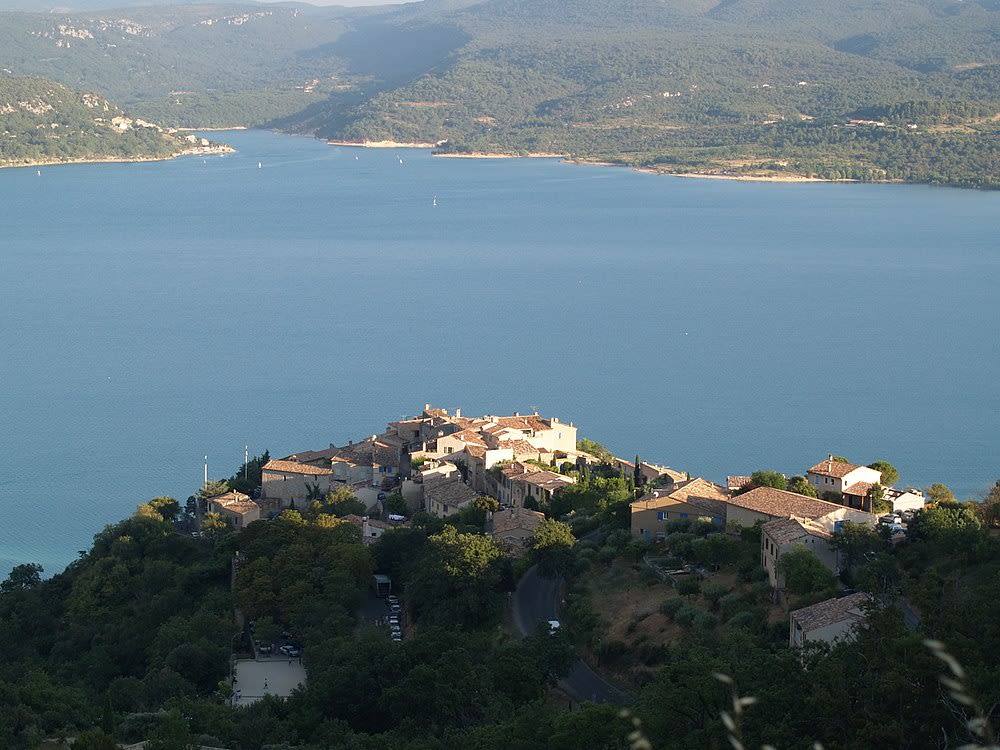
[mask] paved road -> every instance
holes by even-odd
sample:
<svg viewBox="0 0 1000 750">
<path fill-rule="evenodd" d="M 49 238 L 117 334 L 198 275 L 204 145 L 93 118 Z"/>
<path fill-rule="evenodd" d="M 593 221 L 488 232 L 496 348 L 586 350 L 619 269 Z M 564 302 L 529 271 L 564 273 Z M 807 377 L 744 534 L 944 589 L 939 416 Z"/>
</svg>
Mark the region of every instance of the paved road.
<svg viewBox="0 0 1000 750">
<path fill-rule="evenodd" d="M 533 632 L 538 623 L 559 619 L 559 599 L 562 581 L 540 575 L 537 566 L 532 566 L 519 583 L 513 597 L 513 611 L 515 623 L 522 634 L 526 635 Z M 624 704 L 630 701 L 629 697 L 604 680 L 579 658 L 573 665 L 569 675 L 559 682 L 561 688 L 579 701 L 589 700 L 600 703 L 613 703 Z"/>
</svg>

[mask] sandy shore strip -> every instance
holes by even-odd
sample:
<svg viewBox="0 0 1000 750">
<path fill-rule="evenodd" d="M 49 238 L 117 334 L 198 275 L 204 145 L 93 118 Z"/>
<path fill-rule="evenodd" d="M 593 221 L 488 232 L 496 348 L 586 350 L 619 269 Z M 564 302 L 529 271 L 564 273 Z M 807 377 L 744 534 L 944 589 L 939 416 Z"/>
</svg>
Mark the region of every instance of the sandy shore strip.
<svg viewBox="0 0 1000 750">
<path fill-rule="evenodd" d="M 528 158 L 565 158 L 566 154 L 552 153 L 543 153 L 513 154 L 499 153 L 477 152 L 464 153 L 454 152 L 436 152 L 432 156 L 444 158 L 485 159 L 505 159 Z"/>
<path fill-rule="evenodd" d="M 0 163 L 0 169 L 15 168 L 31 168 L 77 164 L 120 163 L 143 163 L 167 161 L 186 156 L 215 155 L 231 153 L 235 151 L 232 147 L 223 144 L 218 148 L 208 149 L 204 148 L 190 149 L 167 156 L 159 157 L 143 157 L 125 158 L 119 157 L 66 159 L 60 160 L 44 160 L 13 163 Z"/>
<path fill-rule="evenodd" d="M 374 141 L 357 141 L 335 140 L 327 140 L 328 145 L 365 148 L 408 148 L 431 149 L 437 147 L 437 144 L 432 143 L 414 142 L 399 142 L 390 140 Z"/>
</svg>

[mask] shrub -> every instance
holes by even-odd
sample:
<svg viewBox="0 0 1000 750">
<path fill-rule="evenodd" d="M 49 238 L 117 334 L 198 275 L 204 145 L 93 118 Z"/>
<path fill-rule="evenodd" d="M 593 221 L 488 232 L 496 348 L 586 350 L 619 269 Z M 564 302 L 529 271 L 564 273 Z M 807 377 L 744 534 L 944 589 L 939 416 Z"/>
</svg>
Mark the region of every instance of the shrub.
<svg viewBox="0 0 1000 750">
<path fill-rule="evenodd" d="M 735 629 L 741 629 L 750 630 L 759 624 L 759 618 L 753 611 L 745 610 L 735 614 L 726 623 L 728 627 Z"/>
<path fill-rule="evenodd" d="M 680 610 L 684 605 L 683 601 L 678 597 L 675 597 L 666 599 L 662 602 L 659 608 L 659 612 L 672 619 L 678 610 Z"/>
<path fill-rule="evenodd" d="M 691 597 L 697 596 L 701 591 L 701 584 L 700 579 L 693 577 L 689 577 L 676 582 L 675 587 L 679 595 Z"/>
<path fill-rule="evenodd" d="M 683 627 L 690 627 L 694 622 L 697 616 L 703 611 L 691 605 L 685 604 L 673 615 L 674 621 Z"/>
<path fill-rule="evenodd" d="M 666 645 L 649 642 L 644 642 L 638 650 L 638 658 L 644 665 L 651 666 L 663 662 L 666 657 L 667 651 Z"/>
<path fill-rule="evenodd" d="M 720 599 L 729 593 L 729 589 L 724 585 L 716 583 L 710 583 L 704 587 L 702 594 L 709 602 L 713 611 L 717 609 Z"/>
<path fill-rule="evenodd" d="M 624 529 L 616 529 L 608 534 L 605 540 L 605 545 L 613 548 L 620 552 L 625 549 L 631 539 L 630 532 Z"/>
<path fill-rule="evenodd" d="M 733 592 L 723 596 L 717 601 L 724 617 L 730 617 L 739 610 L 745 608 L 746 604 L 743 594 Z"/>
<path fill-rule="evenodd" d="M 717 618 L 711 613 L 701 611 L 694 617 L 694 626 L 703 630 L 709 630 L 714 628 L 717 623 Z"/>
</svg>

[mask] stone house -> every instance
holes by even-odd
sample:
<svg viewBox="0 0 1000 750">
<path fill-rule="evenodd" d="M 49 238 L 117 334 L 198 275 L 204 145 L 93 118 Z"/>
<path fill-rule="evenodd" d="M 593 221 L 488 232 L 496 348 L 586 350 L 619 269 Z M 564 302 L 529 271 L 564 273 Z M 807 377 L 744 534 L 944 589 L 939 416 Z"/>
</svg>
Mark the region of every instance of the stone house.
<svg viewBox="0 0 1000 750">
<path fill-rule="evenodd" d="M 666 489 L 655 489 L 630 504 L 631 519 L 630 524 L 631 536 L 636 539 L 662 540 L 666 534 L 666 525 L 672 521 L 706 519 L 722 527 L 726 524 L 726 503 L 728 491 L 702 478 L 681 481 Z"/>
<path fill-rule="evenodd" d="M 260 519 L 260 506 L 245 494 L 235 491 L 232 491 L 206 499 L 207 512 L 219 514 L 229 524 L 238 529 L 242 529 L 247 525 Z"/>
<path fill-rule="evenodd" d="M 864 606 L 870 601 L 870 597 L 861 591 L 841 598 L 831 599 L 790 612 L 789 643 L 792 647 L 804 645 L 808 641 L 824 641 L 831 644 L 851 637 L 854 627 L 864 619 Z"/>
</svg>

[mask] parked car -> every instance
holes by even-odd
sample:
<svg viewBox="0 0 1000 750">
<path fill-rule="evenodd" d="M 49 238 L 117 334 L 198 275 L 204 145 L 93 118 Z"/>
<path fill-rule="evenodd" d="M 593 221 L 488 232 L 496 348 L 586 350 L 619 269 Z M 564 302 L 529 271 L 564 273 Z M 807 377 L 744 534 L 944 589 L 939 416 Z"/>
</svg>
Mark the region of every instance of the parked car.
<svg viewBox="0 0 1000 750">
<path fill-rule="evenodd" d="M 397 643 L 402 641 L 402 637 L 401 634 L 397 633 L 393 633 L 391 637 L 392 642 L 397 642 Z"/>
<path fill-rule="evenodd" d="M 272 654 L 272 647 L 270 644 L 264 645 L 266 644 L 258 644 L 258 649 L 257 649 L 260 653 L 267 654 Z"/>
<path fill-rule="evenodd" d="M 300 654 L 300 650 L 296 647 L 292 645 L 284 645 L 279 648 L 279 650 L 281 653 L 291 658 L 298 657 Z"/>
</svg>

